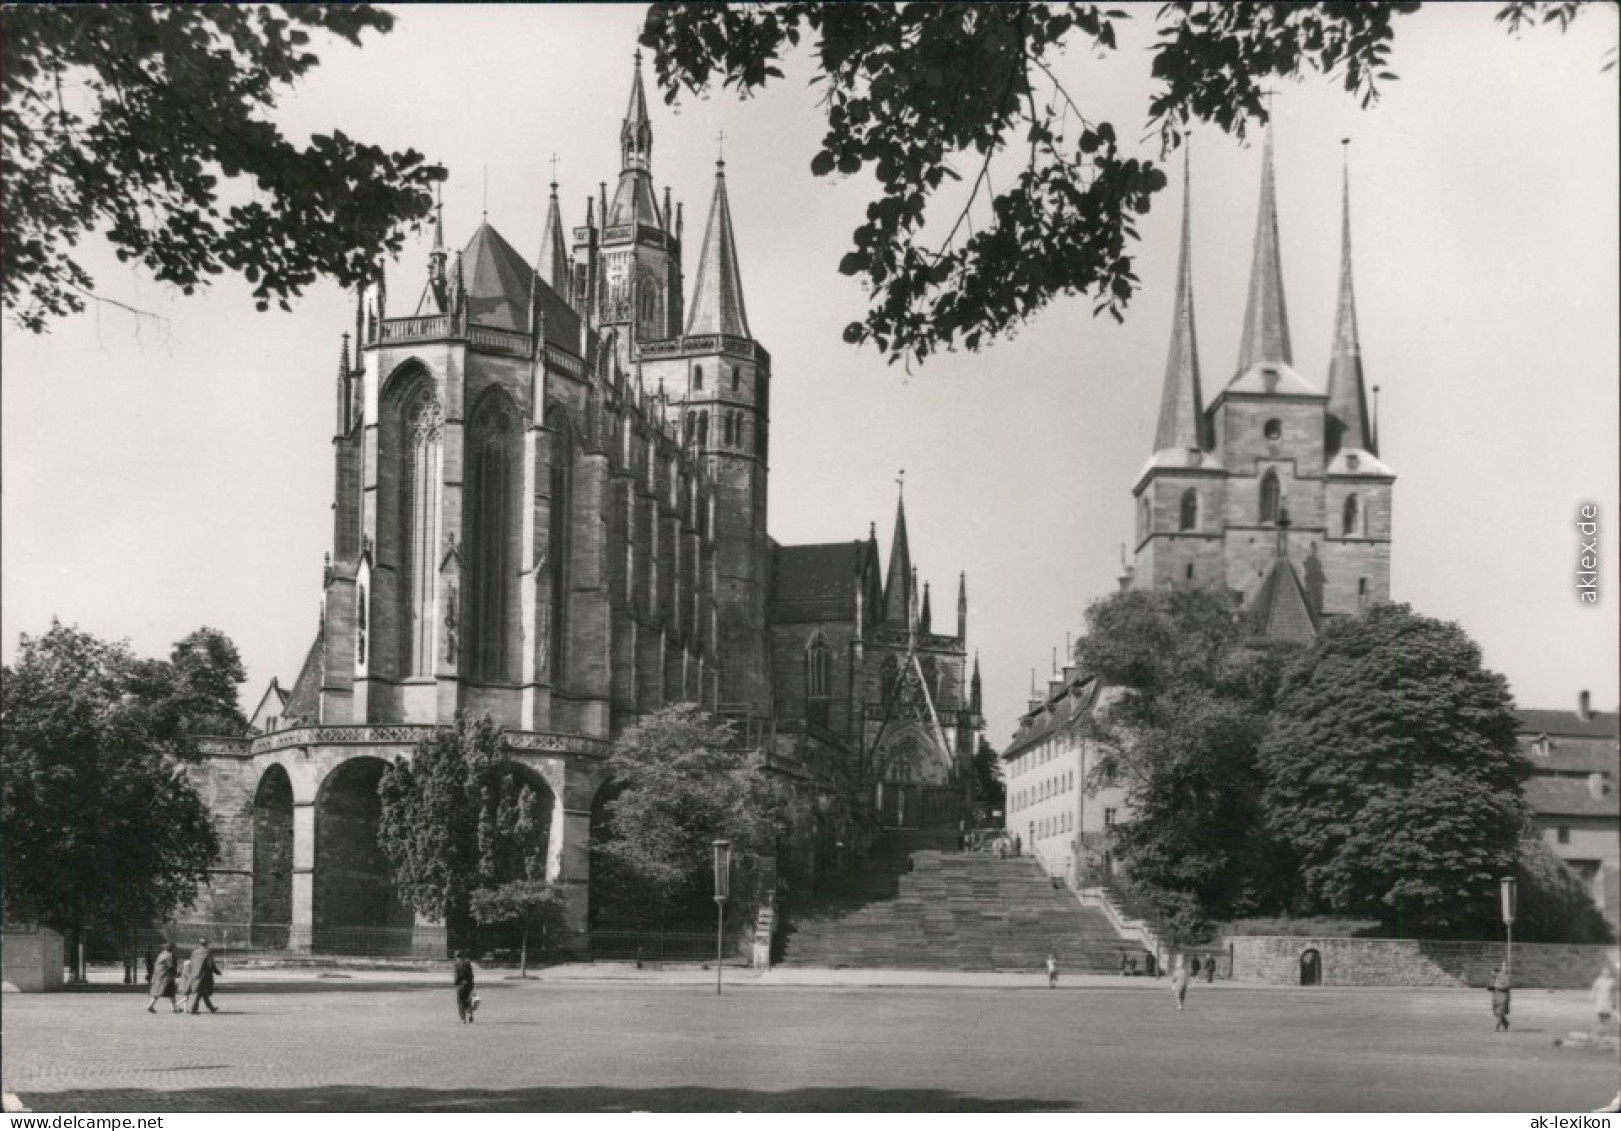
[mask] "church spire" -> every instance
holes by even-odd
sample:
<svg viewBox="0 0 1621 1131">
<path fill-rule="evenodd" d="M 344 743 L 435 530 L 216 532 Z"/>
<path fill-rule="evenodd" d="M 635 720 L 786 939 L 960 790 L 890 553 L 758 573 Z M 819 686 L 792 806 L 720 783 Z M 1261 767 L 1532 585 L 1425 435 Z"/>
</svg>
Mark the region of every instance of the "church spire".
<svg viewBox="0 0 1621 1131">
<path fill-rule="evenodd" d="M 566 300 L 571 299 L 568 248 L 561 220 L 557 181 L 553 180 L 550 186 L 551 190 L 545 227 L 536 268 L 543 280 L 556 292 Z"/>
<path fill-rule="evenodd" d="M 717 334 L 745 338 L 750 337 L 725 181 L 723 159 L 717 165 L 714 195 L 707 223 L 691 300 L 686 332 L 687 336 Z"/>
<path fill-rule="evenodd" d="M 1204 414 L 1195 326 L 1191 263 L 1191 209 L 1189 159 L 1184 151 L 1184 192 L 1180 250 L 1170 349 L 1165 375 L 1160 412 L 1155 437 L 1155 452 L 1203 450 Z"/>
<path fill-rule="evenodd" d="M 1377 455 L 1376 445 L 1370 424 L 1361 360 L 1353 287 L 1350 214 L 1349 209 L 1348 139 L 1346 139 L 1347 154 L 1342 187 L 1342 254 L 1334 338 L 1327 388 L 1327 449 L 1329 454 L 1348 449 L 1362 449 Z"/>
<path fill-rule="evenodd" d="M 957 609 L 957 636 L 959 641 L 966 641 L 966 627 L 968 607 L 966 593 L 966 576 L 964 571 L 959 573 L 959 589 Z"/>
<path fill-rule="evenodd" d="M 642 56 L 639 48 L 634 55 L 635 62 L 632 88 L 621 132 L 622 171 L 634 169 L 649 171 L 652 143 L 652 133 L 643 86 L 641 71 Z"/>
<path fill-rule="evenodd" d="M 440 312 L 448 310 L 448 298 L 446 268 L 447 254 L 444 243 L 442 216 L 442 200 L 436 196 L 435 206 L 434 241 L 429 257 L 429 288 Z"/>
<path fill-rule="evenodd" d="M 903 492 L 898 501 L 894 531 L 885 585 L 884 621 L 894 627 L 908 624 L 911 605 L 910 591 L 912 572 L 904 509 L 904 497 Z"/>
<path fill-rule="evenodd" d="M 929 582 L 923 583 L 921 611 L 919 621 L 919 634 L 928 635 L 932 633 L 932 615 Z"/>
<path fill-rule="evenodd" d="M 1239 375 L 1263 361 L 1293 365 L 1282 274 L 1275 187 L 1273 130 L 1269 120 L 1265 136 L 1261 189 L 1252 267 L 1240 354 L 1237 370 Z"/>
<path fill-rule="evenodd" d="M 970 684 L 969 707 L 970 711 L 976 715 L 982 714 L 982 686 L 978 651 L 976 650 L 974 660 L 973 670 Z"/>
</svg>

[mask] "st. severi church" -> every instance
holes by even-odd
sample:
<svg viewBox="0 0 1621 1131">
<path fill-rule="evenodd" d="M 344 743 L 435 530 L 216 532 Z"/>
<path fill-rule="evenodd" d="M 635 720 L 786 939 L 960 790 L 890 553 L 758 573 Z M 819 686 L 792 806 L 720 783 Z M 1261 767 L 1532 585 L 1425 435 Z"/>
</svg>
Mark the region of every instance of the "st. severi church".
<svg viewBox="0 0 1621 1131">
<path fill-rule="evenodd" d="M 740 740 L 762 745 L 778 770 L 804 783 L 807 798 L 843 788 L 890 826 L 956 826 L 969 801 L 970 763 L 983 728 L 977 663 L 969 670 L 966 579 L 957 575 L 955 620 L 935 621 L 932 595 L 913 561 L 901 499 L 885 564 L 875 530 L 827 544 L 780 546 L 768 535 L 772 357 L 750 323 L 724 165 L 719 161 L 699 245 L 689 250 L 682 209 L 654 188 L 654 138 L 638 61 L 618 139 L 620 172 L 569 226 L 553 183 L 541 243 L 532 259 L 512 246 L 487 217 L 456 251 L 447 248 L 441 216 L 431 254 L 416 278 L 382 277 L 358 299 L 355 323 L 336 346 L 333 531 L 313 645 L 294 682 L 267 692 L 249 740 L 212 740 L 202 780 L 226 845 L 195 916 L 322 947 L 352 928 L 421 928 L 399 903 L 376 839 L 382 771 L 460 711 L 488 715 L 502 727 L 513 764 L 546 802 L 549 873 L 570 887 L 570 917 L 583 928 L 590 908 L 590 842 L 602 823 L 611 740 L 653 710 L 690 701 L 735 722 Z M 812 871 L 831 868 L 850 835 L 811 800 L 793 830 Z"/>
</svg>

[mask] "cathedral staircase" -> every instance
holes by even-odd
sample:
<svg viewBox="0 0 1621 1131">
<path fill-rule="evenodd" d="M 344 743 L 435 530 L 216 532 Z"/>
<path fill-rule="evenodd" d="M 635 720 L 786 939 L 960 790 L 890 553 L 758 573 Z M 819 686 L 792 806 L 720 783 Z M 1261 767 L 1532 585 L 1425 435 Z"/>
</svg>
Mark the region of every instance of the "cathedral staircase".
<svg viewBox="0 0 1621 1131">
<path fill-rule="evenodd" d="M 956 852 L 956 835 L 892 831 L 882 836 L 866 864 L 825 882 L 814 898 L 797 903 L 788 914 L 781 964 L 791 967 L 868 968 L 958 971 L 1041 971 L 1049 951 L 1057 956 L 1061 972 L 1117 974 L 1122 953 L 1140 954 L 1141 947 L 1120 937 L 1100 911 L 1080 906 L 1072 892 L 1058 887 L 1028 858 L 999 859 L 986 852 Z"/>
</svg>

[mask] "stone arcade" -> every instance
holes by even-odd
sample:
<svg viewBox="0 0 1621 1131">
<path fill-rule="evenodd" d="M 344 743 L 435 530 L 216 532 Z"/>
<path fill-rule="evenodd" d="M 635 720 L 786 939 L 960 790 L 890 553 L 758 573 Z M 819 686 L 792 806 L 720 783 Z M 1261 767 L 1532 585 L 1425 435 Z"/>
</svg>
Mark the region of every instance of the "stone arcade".
<svg viewBox="0 0 1621 1131">
<path fill-rule="evenodd" d="M 721 162 L 689 296 L 684 284 L 682 211 L 653 189 L 652 140 L 639 60 L 620 137 L 621 170 L 615 190 L 586 201 L 585 222 L 567 235 L 554 182 L 541 248 L 533 266 L 485 220 L 458 254 L 446 253 L 440 220 L 420 300 L 408 311 L 393 310 L 382 279 L 359 299 L 352 352 L 345 334 L 336 387 L 334 530 L 316 639 L 291 690 L 267 692 L 254 738 L 211 740 L 198 779 L 220 824 L 224 849 L 193 917 L 249 927 L 259 944 L 341 950 L 346 931 L 392 927 L 407 946 L 417 922 L 398 900 L 376 838 L 381 773 L 459 711 L 486 713 L 503 727 L 513 766 L 550 807 L 549 871 L 570 887 L 572 927 L 588 923 L 591 836 L 601 828 L 610 740 L 645 713 L 691 700 L 729 718 L 804 788 L 790 842 L 810 875 L 834 866 L 854 836 L 826 815 L 825 798 L 840 790 L 877 808 L 884 824 L 954 826 L 968 799 L 971 759 L 982 729 L 978 672 L 968 673 L 966 580 L 959 577 L 956 631 L 934 632 L 927 584 L 919 591 L 900 505 L 886 575 L 881 575 L 877 539 L 780 547 L 766 534 L 771 357 L 750 331 Z"/>
</svg>

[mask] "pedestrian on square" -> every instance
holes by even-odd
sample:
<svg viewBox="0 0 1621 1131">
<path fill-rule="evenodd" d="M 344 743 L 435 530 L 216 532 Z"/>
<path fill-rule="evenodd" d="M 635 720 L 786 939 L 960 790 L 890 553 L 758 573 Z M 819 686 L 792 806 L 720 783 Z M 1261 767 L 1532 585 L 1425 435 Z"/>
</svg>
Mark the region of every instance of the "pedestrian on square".
<svg viewBox="0 0 1621 1131">
<path fill-rule="evenodd" d="M 1216 972 L 1216 958 L 1212 956 L 1206 959 L 1204 970 L 1205 975 L 1204 979 L 1207 984 L 1212 983 Z"/>
<path fill-rule="evenodd" d="M 155 952 L 150 944 L 146 949 L 144 956 L 144 968 L 146 980 L 149 984 L 153 977 L 155 965 Z"/>
<path fill-rule="evenodd" d="M 1184 964 L 1182 956 L 1177 956 L 1170 980 L 1178 1011 L 1183 1010 L 1189 981 L 1188 971 Z"/>
<path fill-rule="evenodd" d="M 1202 967 L 1201 960 L 1196 956 L 1191 960 L 1190 975 L 1190 980 L 1196 980 L 1201 971 Z"/>
<path fill-rule="evenodd" d="M 454 970 L 454 982 L 459 1020 L 465 1023 L 474 1023 L 474 1008 L 472 1003 L 474 995 L 474 970 L 467 951 L 461 949 L 457 954 Z"/>
<path fill-rule="evenodd" d="M 193 951 L 189 960 L 190 974 L 188 989 L 188 1011 L 192 1014 L 197 1014 L 199 1005 L 205 1005 L 210 1013 L 219 1012 L 211 1000 L 214 987 L 214 980 L 221 972 L 213 956 L 205 937 Z"/>
<path fill-rule="evenodd" d="M 1059 973 L 1058 963 L 1055 953 L 1049 952 L 1045 963 L 1049 988 L 1056 988 L 1058 983 Z"/>
<path fill-rule="evenodd" d="M 1511 993 L 1510 980 L 1506 964 L 1498 964 L 1488 987 L 1490 994 L 1492 1009 L 1496 1021 L 1494 1032 L 1508 1031 Z"/>
<path fill-rule="evenodd" d="M 1592 985 L 1593 1002 L 1600 1027 L 1607 1026 L 1616 1010 L 1617 981 L 1612 968 L 1606 965 Z"/>
<path fill-rule="evenodd" d="M 171 1012 L 178 1013 L 182 1011 L 177 998 L 177 989 L 174 953 L 169 943 L 165 939 L 160 950 L 150 964 L 152 972 L 149 982 L 150 998 L 148 1013 L 156 1013 L 156 1005 L 160 999 L 167 998 L 171 1006 Z"/>
</svg>

